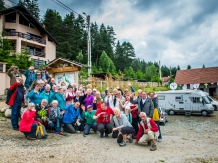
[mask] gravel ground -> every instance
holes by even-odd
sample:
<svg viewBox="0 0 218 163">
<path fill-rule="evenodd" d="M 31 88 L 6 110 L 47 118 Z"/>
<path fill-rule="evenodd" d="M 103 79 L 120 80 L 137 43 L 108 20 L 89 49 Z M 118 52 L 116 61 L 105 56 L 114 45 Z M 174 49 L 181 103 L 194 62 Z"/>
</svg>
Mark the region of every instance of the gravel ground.
<svg viewBox="0 0 218 163">
<path fill-rule="evenodd" d="M 20 162 L 31 163 L 70 163 L 74 162 L 79 163 L 87 163 L 85 162 L 94 163 L 112 163 L 116 162 L 123 163 L 142 163 L 149 162 L 147 163 L 168 162 L 178 163 L 189 162 L 205 162 L 218 162 L 218 112 L 215 112 L 212 116 L 204 117 L 197 115 L 186 117 L 183 115 L 169 116 L 169 121 L 166 125 L 161 127 L 163 138 L 162 142 L 156 144 L 157 146 L 157 150 L 153 152 L 150 151 L 148 146 L 138 146 L 129 143 L 124 147 L 119 147 L 116 142 L 116 139 L 110 138 L 112 137 L 100 139 L 98 134 L 91 134 L 85 137 L 84 138 L 82 133 L 70 134 L 67 136 L 56 135 L 51 132 L 46 140 L 38 140 L 32 141 L 25 139 L 23 134 L 17 131 L 12 130 L 10 123 L 10 120 L 0 116 L 0 163 L 16 163 Z"/>
</svg>

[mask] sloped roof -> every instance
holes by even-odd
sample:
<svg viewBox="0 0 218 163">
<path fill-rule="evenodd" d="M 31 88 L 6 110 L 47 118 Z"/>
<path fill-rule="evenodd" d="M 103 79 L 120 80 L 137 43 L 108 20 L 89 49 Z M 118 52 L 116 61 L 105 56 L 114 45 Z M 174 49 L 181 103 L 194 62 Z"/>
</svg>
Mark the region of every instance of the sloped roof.
<svg viewBox="0 0 218 163">
<path fill-rule="evenodd" d="M 186 84 L 203 83 L 214 83 L 218 82 L 218 67 L 211 67 L 207 68 L 199 68 L 195 69 L 179 70 L 177 71 L 175 81 L 178 84 Z"/>
<path fill-rule="evenodd" d="M 59 44 L 55 38 L 44 28 L 42 27 L 41 23 L 39 23 L 31 13 L 27 10 L 25 6 L 21 5 L 19 5 L 3 10 L 1 10 L 0 13 L 1 13 L 5 14 L 13 11 L 19 11 L 24 14 L 25 17 L 36 27 L 39 31 L 48 35 L 52 41 L 54 41 L 58 46 Z"/>
<path fill-rule="evenodd" d="M 168 77 L 163 77 L 160 79 L 164 82 L 168 82 L 170 79 L 169 75 Z"/>
<path fill-rule="evenodd" d="M 89 67 L 85 65 L 77 62 L 73 61 L 63 58 L 57 58 L 49 62 L 46 66 L 47 67 L 55 63 L 56 62 L 61 60 L 62 61 L 75 65 L 82 68 L 83 67 L 87 67 L 85 68 Z"/>
</svg>

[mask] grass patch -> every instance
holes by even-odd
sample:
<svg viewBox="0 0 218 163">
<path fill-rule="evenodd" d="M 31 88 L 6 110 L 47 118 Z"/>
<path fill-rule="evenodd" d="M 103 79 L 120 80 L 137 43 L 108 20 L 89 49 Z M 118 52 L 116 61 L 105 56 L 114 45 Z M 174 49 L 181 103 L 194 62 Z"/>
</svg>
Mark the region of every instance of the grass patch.
<svg viewBox="0 0 218 163">
<path fill-rule="evenodd" d="M 3 117 L 5 117 L 5 114 L 0 112 L 0 116 Z"/>
<path fill-rule="evenodd" d="M 196 160 L 200 163 L 213 163 L 217 161 L 218 159 L 218 158 L 214 158 L 210 157 L 211 158 L 197 158 Z"/>
<path fill-rule="evenodd" d="M 186 138 L 181 138 L 184 140 L 189 140 Z"/>
<path fill-rule="evenodd" d="M 163 160 L 158 160 L 161 162 L 166 162 Z"/>
</svg>

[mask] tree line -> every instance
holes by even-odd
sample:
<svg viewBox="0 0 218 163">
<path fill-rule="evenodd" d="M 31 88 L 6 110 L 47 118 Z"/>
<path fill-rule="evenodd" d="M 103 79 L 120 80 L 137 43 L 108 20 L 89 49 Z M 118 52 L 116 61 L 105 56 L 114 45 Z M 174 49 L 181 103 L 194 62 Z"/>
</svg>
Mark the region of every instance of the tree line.
<svg viewBox="0 0 218 163">
<path fill-rule="evenodd" d="M 135 50 L 132 44 L 127 41 L 121 42 L 116 38 L 116 34 L 112 26 L 106 26 L 102 23 L 103 24 L 99 25 L 95 22 L 90 23 L 91 35 L 91 49 L 92 69 L 92 73 L 105 72 L 115 75 L 125 74 L 125 78 L 138 79 L 143 79 L 146 81 L 159 81 L 159 66 L 158 62 L 154 61 L 154 62 L 142 60 L 136 57 Z M 46 28 L 51 34 L 59 43 L 60 45 L 56 47 L 56 53 L 57 57 L 61 57 L 80 62 L 86 65 L 87 61 L 87 29 L 86 31 L 87 24 L 86 20 L 80 14 L 76 14 L 72 12 L 62 17 L 59 12 L 53 9 L 47 9 L 46 13 L 44 14 L 43 19 L 40 19 L 40 11 L 38 3 L 38 0 L 19 0 L 18 5 L 24 5 L 30 12 L 40 23 L 44 24 Z M 179 64 L 177 67 L 167 67 L 166 65 L 162 65 L 161 68 L 162 76 L 168 76 L 176 74 L 176 70 L 180 70 Z"/>
</svg>

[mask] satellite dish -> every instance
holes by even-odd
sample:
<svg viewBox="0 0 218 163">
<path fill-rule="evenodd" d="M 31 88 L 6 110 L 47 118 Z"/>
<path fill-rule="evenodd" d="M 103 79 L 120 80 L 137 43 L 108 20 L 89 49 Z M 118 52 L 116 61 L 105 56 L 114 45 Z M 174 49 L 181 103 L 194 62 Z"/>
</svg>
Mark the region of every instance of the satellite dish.
<svg viewBox="0 0 218 163">
<path fill-rule="evenodd" d="M 187 85 L 183 85 L 182 89 L 185 90 L 187 90 Z"/>
<path fill-rule="evenodd" d="M 177 84 L 174 82 L 170 84 L 170 88 L 173 90 L 175 90 L 177 88 Z"/>
<path fill-rule="evenodd" d="M 199 87 L 199 84 L 193 84 L 193 87 L 196 91 Z"/>
</svg>

